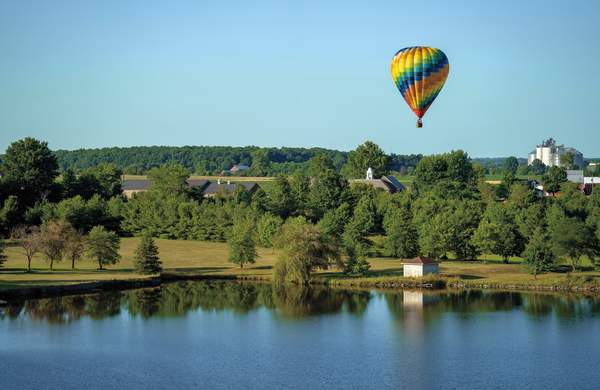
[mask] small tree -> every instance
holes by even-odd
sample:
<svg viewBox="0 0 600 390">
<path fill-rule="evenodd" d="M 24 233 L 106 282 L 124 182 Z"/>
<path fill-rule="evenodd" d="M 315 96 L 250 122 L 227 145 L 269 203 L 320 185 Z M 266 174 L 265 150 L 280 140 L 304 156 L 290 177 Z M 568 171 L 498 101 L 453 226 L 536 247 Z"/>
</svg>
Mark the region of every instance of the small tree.
<svg viewBox="0 0 600 390">
<path fill-rule="evenodd" d="M 231 235 L 228 241 L 229 247 L 229 261 L 239 265 L 242 269 L 245 263 L 254 263 L 256 259 L 257 255 L 255 243 L 253 236 L 254 232 L 254 225 L 251 220 L 245 218 L 241 218 L 234 223 Z"/>
<path fill-rule="evenodd" d="M 536 279 L 538 273 L 549 271 L 554 264 L 556 259 L 554 254 L 548 237 L 542 228 L 537 228 L 530 239 L 523 253 L 524 259 Z"/>
<path fill-rule="evenodd" d="M 80 232 L 71 227 L 71 228 L 67 230 L 66 240 L 65 247 L 65 255 L 67 259 L 71 261 L 71 268 L 75 270 L 75 262 L 80 260 L 85 250 L 86 240 L 84 235 Z"/>
<path fill-rule="evenodd" d="M 40 230 L 39 243 L 41 252 L 49 263 L 50 270 L 52 271 L 54 263 L 62 260 L 65 250 L 68 232 L 72 227 L 69 223 L 63 220 L 55 220 L 45 223 Z"/>
<path fill-rule="evenodd" d="M 36 226 L 29 227 L 25 226 L 19 226 L 13 229 L 11 236 L 17 243 L 22 249 L 22 251 L 25 256 L 27 260 L 27 272 L 31 272 L 31 262 L 35 254 L 40 251 L 40 229 Z"/>
<path fill-rule="evenodd" d="M 349 257 L 344 266 L 344 274 L 352 276 L 363 276 L 368 275 L 371 266 L 369 262 L 365 258 Z"/>
<path fill-rule="evenodd" d="M 134 264 L 136 271 L 143 274 L 156 274 L 162 272 L 162 265 L 159 256 L 158 248 L 156 245 L 154 240 L 151 235 L 146 233 L 142 238 L 135 251 Z"/>
<path fill-rule="evenodd" d="M 120 240 L 116 233 L 107 230 L 101 226 L 96 226 L 90 230 L 88 237 L 88 245 L 87 252 L 88 256 L 98 262 L 98 270 L 103 270 L 104 265 L 111 264 L 116 264 L 120 259 L 119 249 L 120 247 Z"/>
</svg>

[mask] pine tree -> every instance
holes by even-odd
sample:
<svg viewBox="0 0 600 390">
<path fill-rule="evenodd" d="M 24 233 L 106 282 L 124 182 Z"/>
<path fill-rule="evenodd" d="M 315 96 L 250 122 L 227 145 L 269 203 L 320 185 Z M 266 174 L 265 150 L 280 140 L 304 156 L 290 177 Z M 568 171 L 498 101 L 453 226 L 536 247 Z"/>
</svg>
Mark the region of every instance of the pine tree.
<svg viewBox="0 0 600 390">
<path fill-rule="evenodd" d="M 145 234 L 138 245 L 135 252 L 134 263 L 136 272 L 144 274 L 156 274 L 162 272 L 162 264 L 159 258 L 159 252 L 154 240 L 151 235 Z"/>
</svg>

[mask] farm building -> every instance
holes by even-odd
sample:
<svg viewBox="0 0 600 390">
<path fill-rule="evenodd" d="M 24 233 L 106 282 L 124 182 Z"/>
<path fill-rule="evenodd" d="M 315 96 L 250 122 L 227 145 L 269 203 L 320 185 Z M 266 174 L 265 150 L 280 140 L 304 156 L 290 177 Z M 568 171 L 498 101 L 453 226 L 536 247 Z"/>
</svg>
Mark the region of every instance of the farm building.
<svg viewBox="0 0 600 390">
<path fill-rule="evenodd" d="M 380 189 L 386 192 L 393 193 L 400 192 L 405 189 L 404 185 L 399 182 L 395 177 L 390 175 L 386 176 L 383 176 L 379 179 L 373 179 L 373 172 L 370 167 L 367 171 L 366 178 L 362 179 L 350 180 L 350 184 L 360 184 L 369 185 L 376 189 Z"/>
<path fill-rule="evenodd" d="M 152 184 L 151 180 L 145 179 L 124 179 L 121 184 L 123 195 L 128 198 L 132 197 L 134 193 L 144 192 L 149 190 Z M 199 179 L 188 179 L 187 182 L 190 189 L 194 188 L 198 188 L 203 189 L 209 184 L 209 180 Z"/>
<path fill-rule="evenodd" d="M 438 264 L 435 260 L 422 256 L 411 259 L 407 259 L 403 261 L 403 275 L 406 277 L 421 277 L 427 274 L 435 274 L 439 273 L 439 268 Z"/>
<path fill-rule="evenodd" d="M 211 182 L 205 187 L 203 192 L 205 197 L 213 197 L 219 194 L 233 194 L 238 186 L 244 187 L 246 191 L 252 194 L 259 188 L 258 184 L 254 182 L 244 182 L 232 183 L 231 181 L 227 181 L 223 183 L 220 179 L 215 182 Z"/>
<path fill-rule="evenodd" d="M 253 193 L 259 188 L 258 184 L 254 182 L 248 182 L 232 183 L 230 180 L 223 182 L 219 179 L 216 181 L 211 181 L 203 179 L 187 179 L 188 188 L 201 190 L 204 197 L 212 197 L 218 194 L 233 194 L 238 186 L 244 187 L 248 192 Z M 129 179 L 124 181 L 123 179 L 122 186 L 123 195 L 128 198 L 132 198 L 133 194 L 147 191 L 151 188 L 152 182 L 146 179 Z"/>
<path fill-rule="evenodd" d="M 235 174 L 247 171 L 251 168 L 247 165 L 243 164 L 238 164 L 232 166 L 229 171 L 231 174 Z"/>
</svg>

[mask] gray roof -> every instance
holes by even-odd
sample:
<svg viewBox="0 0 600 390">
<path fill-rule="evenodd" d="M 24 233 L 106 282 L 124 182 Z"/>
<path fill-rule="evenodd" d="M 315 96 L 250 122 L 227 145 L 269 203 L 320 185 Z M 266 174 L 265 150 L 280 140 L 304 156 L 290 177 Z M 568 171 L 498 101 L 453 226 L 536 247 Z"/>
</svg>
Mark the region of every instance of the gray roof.
<svg viewBox="0 0 600 390">
<path fill-rule="evenodd" d="M 244 187 L 247 191 L 252 192 L 258 188 L 258 184 L 254 182 L 247 182 L 229 183 L 231 184 L 224 183 L 210 182 L 207 187 L 203 191 L 205 195 L 214 195 L 220 192 L 229 193 L 233 193 L 239 185 L 240 186 Z"/>
<path fill-rule="evenodd" d="M 393 193 L 404 190 L 405 186 L 400 183 L 395 177 L 391 176 L 384 176 L 380 179 L 371 179 L 373 180 L 365 179 L 359 179 L 350 181 L 353 183 L 358 183 L 367 185 L 371 185 L 373 188 L 380 189 Z"/>
<path fill-rule="evenodd" d="M 149 190 L 152 184 L 151 180 L 145 179 L 127 179 L 122 181 L 122 191 L 142 191 Z M 194 188 L 198 187 L 203 188 L 210 182 L 204 179 L 189 179 L 187 182 L 189 188 Z"/>
<path fill-rule="evenodd" d="M 395 178 L 395 177 L 391 175 L 381 177 L 382 181 L 388 182 L 390 184 L 394 187 L 396 191 L 403 191 L 405 188 L 406 187 Z"/>
<path fill-rule="evenodd" d="M 122 190 L 126 191 L 127 190 L 147 190 L 150 188 L 151 184 L 150 180 L 144 179 L 126 179 L 128 180 L 123 180 L 122 185 Z"/>
</svg>

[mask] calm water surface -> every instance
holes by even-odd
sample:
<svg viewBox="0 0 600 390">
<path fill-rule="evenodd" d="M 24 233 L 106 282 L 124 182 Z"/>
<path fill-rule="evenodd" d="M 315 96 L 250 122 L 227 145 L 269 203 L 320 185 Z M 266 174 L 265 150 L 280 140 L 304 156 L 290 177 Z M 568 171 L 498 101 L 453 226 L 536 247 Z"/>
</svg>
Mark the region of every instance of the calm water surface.
<svg viewBox="0 0 600 390">
<path fill-rule="evenodd" d="M 600 389 L 600 299 L 550 295 L 474 291 L 451 293 L 353 291 L 297 288 L 276 290 L 265 284 L 241 284 L 230 282 L 182 282 L 159 288 L 26 301 L 0 310 L 0 389 L 153 389 L 188 388 L 225 389 L 314 389 L 329 388 L 352 389 L 468 389 L 473 388 Z"/>
</svg>

